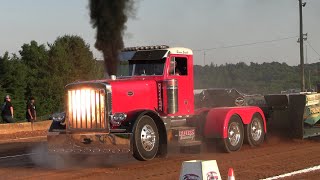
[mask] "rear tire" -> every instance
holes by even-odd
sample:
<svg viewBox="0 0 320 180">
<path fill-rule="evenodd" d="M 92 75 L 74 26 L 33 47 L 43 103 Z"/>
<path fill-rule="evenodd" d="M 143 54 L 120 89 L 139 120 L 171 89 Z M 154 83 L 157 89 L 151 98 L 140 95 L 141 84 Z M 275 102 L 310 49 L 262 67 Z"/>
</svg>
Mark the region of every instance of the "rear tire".
<svg viewBox="0 0 320 180">
<path fill-rule="evenodd" d="M 263 143 L 265 136 L 264 128 L 264 124 L 261 116 L 257 114 L 255 114 L 252 118 L 250 124 L 246 125 L 245 132 L 246 137 L 245 138 L 248 144 L 253 147 L 254 146 L 258 146 Z"/>
<path fill-rule="evenodd" d="M 244 138 L 244 129 L 243 124 L 239 116 L 233 115 L 235 116 L 232 116 L 228 124 L 227 133 L 227 138 L 223 139 L 222 142 L 223 145 L 226 152 L 232 152 L 240 150 L 242 146 Z"/>
<path fill-rule="evenodd" d="M 159 136 L 158 129 L 155 123 L 151 117 L 147 115 L 142 115 L 136 122 L 134 126 L 133 137 L 133 155 L 137 160 L 144 161 L 150 160 L 154 158 L 157 154 L 159 146 Z"/>
</svg>

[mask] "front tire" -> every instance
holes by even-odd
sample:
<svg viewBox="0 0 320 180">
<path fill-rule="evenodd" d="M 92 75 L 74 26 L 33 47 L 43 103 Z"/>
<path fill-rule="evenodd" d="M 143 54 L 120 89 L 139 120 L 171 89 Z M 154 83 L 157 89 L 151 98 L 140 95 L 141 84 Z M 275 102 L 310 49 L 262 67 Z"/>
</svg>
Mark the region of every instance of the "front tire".
<svg viewBox="0 0 320 180">
<path fill-rule="evenodd" d="M 232 152 L 240 150 L 242 146 L 244 138 L 244 129 L 243 124 L 239 116 L 232 116 L 228 124 L 227 133 L 227 138 L 223 139 L 223 145 L 226 152 Z"/>
<path fill-rule="evenodd" d="M 262 119 L 260 115 L 255 114 L 252 118 L 250 124 L 246 125 L 245 131 L 246 136 L 246 140 L 250 146 L 258 146 L 263 143 L 265 135 L 264 128 L 264 124 Z"/>
<path fill-rule="evenodd" d="M 158 129 L 155 123 L 151 117 L 147 115 L 142 115 L 136 122 L 134 126 L 133 139 L 133 155 L 137 160 L 144 161 L 150 160 L 154 158 L 157 154 L 159 146 L 159 136 Z"/>
</svg>

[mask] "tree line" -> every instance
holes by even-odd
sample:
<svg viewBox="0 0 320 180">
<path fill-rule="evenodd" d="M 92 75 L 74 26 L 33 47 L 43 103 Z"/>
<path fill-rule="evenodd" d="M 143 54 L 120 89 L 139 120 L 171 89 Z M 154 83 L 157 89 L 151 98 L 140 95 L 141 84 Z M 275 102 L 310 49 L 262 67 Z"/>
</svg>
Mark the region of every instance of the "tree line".
<svg viewBox="0 0 320 180">
<path fill-rule="evenodd" d="M 0 56 L 0 98 L 3 99 L 6 94 L 11 95 L 12 103 L 14 107 L 14 117 L 16 121 L 25 121 L 26 105 L 27 100 L 31 97 L 36 98 L 37 115 L 46 119 L 49 114 L 63 110 L 64 86 L 69 83 L 78 80 L 85 80 L 101 78 L 103 77 L 103 67 L 100 66 L 94 58 L 89 46 L 81 37 L 68 35 L 59 37 L 51 44 L 39 44 L 35 41 L 22 45 L 19 54 L 10 54 L 7 52 Z"/>
<path fill-rule="evenodd" d="M 195 88 L 235 88 L 244 93 L 257 94 L 264 94 L 279 93 L 290 89 L 301 90 L 300 83 L 300 66 L 290 66 L 285 63 L 274 62 L 268 63 L 265 62 L 260 64 L 251 62 L 249 65 L 243 62 L 241 62 L 234 64 L 215 65 L 213 64 L 204 66 L 194 66 L 195 80 Z M 320 82 L 320 62 L 317 63 L 305 64 L 305 88 L 307 89 L 316 90 L 316 84 Z"/>
<path fill-rule="evenodd" d="M 22 45 L 19 54 L 10 54 L 7 52 L 0 54 L 0 98 L 3 98 L 7 94 L 11 95 L 15 118 L 16 121 L 25 121 L 26 103 L 29 97 L 36 97 L 37 115 L 46 119 L 48 115 L 56 112 L 63 111 L 64 95 L 64 85 L 78 80 L 103 79 L 104 69 L 103 62 L 95 60 L 88 44 L 80 36 L 65 35 L 56 39 L 52 44 L 39 44 L 35 41 Z M 293 89 L 300 89 L 300 66 L 290 66 L 285 63 L 273 62 L 260 64 L 251 62 L 250 64 L 241 62 L 234 64 L 213 65 L 213 63 L 205 66 L 194 65 L 194 84 L 196 89 L 209 88 L 235 88 L 244 93 L 264 94 L 273 93 L 279 93 L 284 90 Z M 305 76 L 306 88 L 315 88 L 316 84 L 320 82 L 320 63 L 314 63 L 305 65 Z"/>
</svg>

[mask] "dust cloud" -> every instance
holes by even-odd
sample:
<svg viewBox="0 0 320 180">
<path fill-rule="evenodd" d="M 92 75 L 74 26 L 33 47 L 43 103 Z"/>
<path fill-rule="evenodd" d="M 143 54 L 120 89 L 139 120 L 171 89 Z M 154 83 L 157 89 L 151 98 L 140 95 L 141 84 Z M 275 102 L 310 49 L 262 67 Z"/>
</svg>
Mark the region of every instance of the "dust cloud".
<svg viewBox="0 0 320 180">
<path fill-rule="evenodd" d="M 126 164 L 136 162 L 136 161 L 131 154 L 104 154 L 98 155 L 94 154 L 90 155 L 70 154 L 65 154 L 61 155 L 55 154 L 49 154 L 47 148 L 47 144 L 43 144 L 35 146 L 31 149 L 30 154 L 30 158 L 35 165 L 39 167 L 46 168 L 54 169 L 87 168 L 99 167 L 112 168 L 120 166 L 123 164 Z"/>
</svg>

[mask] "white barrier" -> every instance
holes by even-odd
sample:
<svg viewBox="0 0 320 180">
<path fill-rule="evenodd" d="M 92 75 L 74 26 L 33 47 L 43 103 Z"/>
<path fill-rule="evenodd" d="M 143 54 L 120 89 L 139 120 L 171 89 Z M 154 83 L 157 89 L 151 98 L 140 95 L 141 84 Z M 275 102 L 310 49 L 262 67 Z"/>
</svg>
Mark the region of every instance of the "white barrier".
<svg viewBox="0 0 320 180">
<path fill-rule="evenodd" d="M 180 174 L 180 180 L 221 180 L 221 178 L 218 166 L 216 160 L 210 160 L 206 161 L 198 160 L 192 160 L 190 161 L 184 161 L 182 164 L 182 166 Z"/>
</svg>

